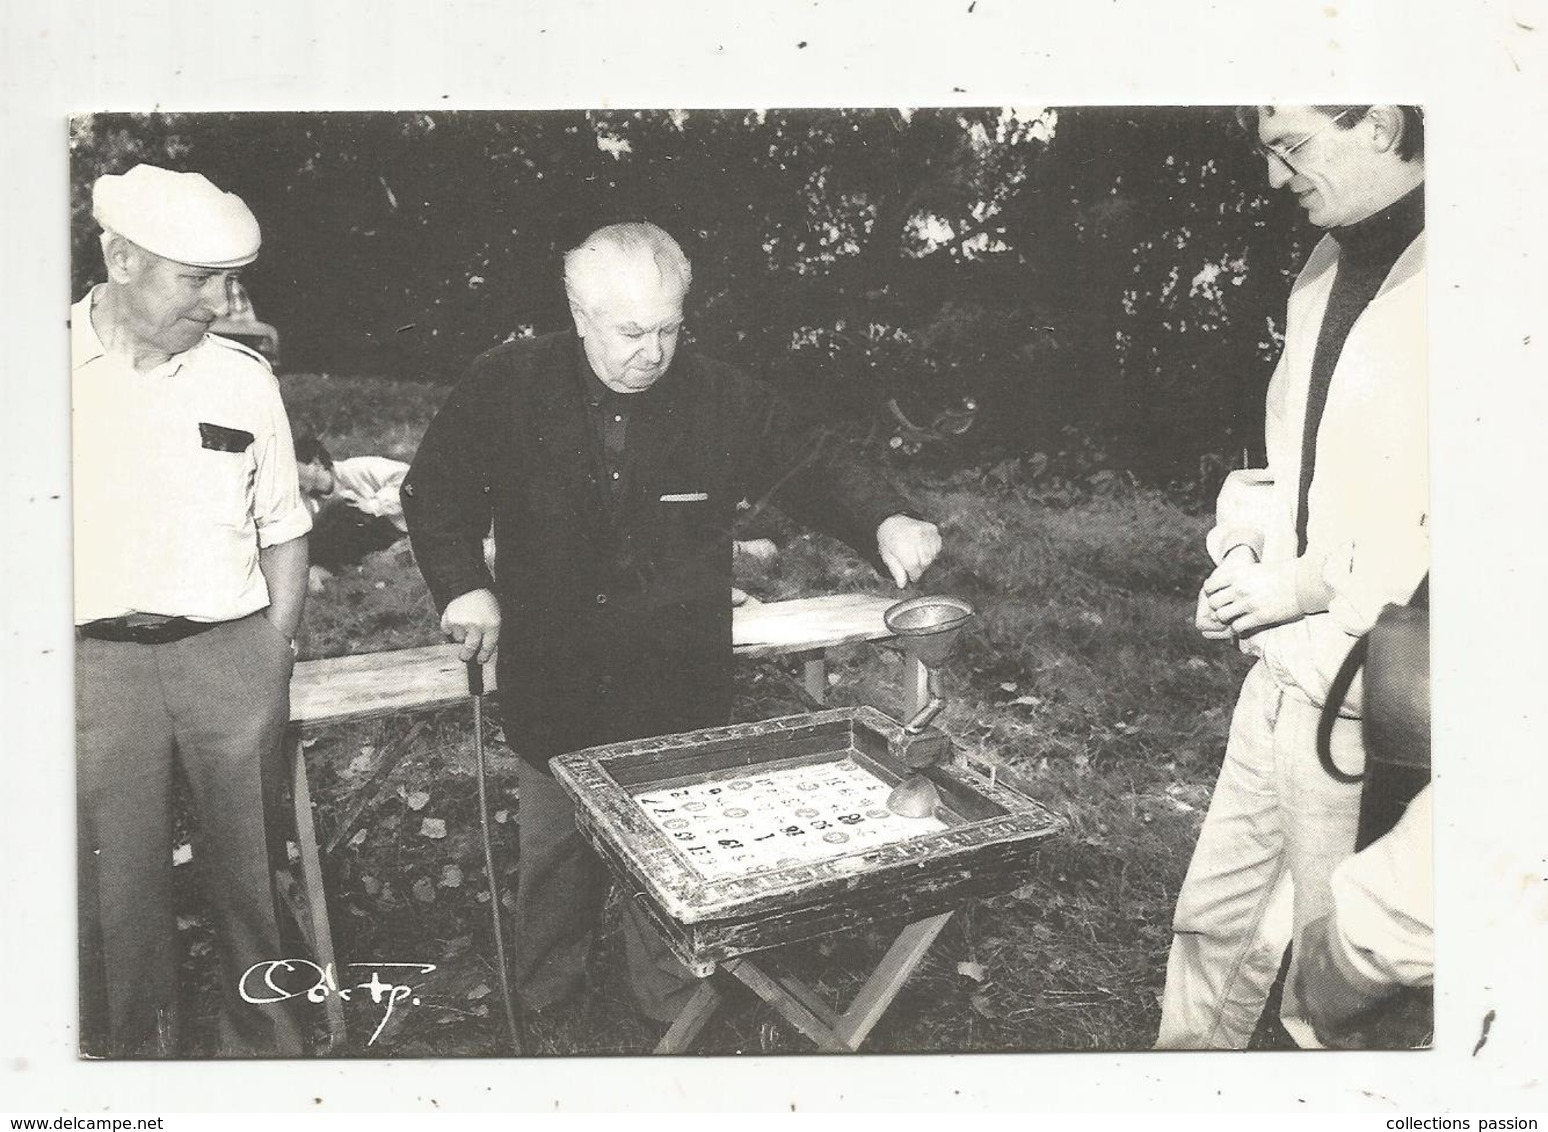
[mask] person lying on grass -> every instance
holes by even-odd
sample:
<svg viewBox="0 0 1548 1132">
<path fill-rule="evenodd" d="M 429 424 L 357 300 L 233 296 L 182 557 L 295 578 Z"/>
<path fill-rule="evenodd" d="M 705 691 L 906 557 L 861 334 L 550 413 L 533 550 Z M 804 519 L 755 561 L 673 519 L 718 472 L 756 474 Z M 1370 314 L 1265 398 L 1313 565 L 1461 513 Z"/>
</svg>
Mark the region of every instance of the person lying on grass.
<svg viewBox="0 0 1548 1132">
<path fill-rule="evenodd" d="M 362 456 L 335 460 L 320 439 L 310 434 L 296 438 L 296 459 L 304 500 L 314 517 L 308 587 L 316 595 L 341 567 L 359 564 L 367 554 L 387 548 L 408 533 L 400 498 L 401 484 L 409 469 L 408 463 L 380 456 Z"/>
</svg>

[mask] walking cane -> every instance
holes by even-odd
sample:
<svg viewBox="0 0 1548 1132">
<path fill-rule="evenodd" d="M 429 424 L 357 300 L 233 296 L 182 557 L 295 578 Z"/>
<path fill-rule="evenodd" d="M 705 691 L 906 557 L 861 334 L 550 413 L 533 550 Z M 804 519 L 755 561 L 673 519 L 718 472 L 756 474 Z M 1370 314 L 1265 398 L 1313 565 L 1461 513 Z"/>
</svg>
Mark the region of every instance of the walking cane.
<svg viewBox="0 0 1548 1132">
<path fill-rule="evenodd" d="M 515 1003 L 509 983 L 508 969 L 501 922 L 499 882 L 495 868 L 487 793 L 487 780 L 483 704 L 483 673 L 482 666 L 476 657 L 466 662 L 469 692 L 473 705 L 476 774 L 481 835 L 487 875 L 490 885 L 490 905 L 500 984 L 505 1017 L 514 1055 L 522 1056 L 523 1048 Z"/>
</svg>

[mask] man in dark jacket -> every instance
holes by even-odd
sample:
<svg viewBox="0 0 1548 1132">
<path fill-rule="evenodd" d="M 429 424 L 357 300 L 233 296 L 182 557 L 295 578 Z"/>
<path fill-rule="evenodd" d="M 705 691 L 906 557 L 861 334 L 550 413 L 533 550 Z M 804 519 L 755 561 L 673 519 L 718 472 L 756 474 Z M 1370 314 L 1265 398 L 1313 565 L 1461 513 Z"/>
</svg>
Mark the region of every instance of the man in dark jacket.
<svg viewBox="0 0 1548 1132">
<path fill-rule="evenodd" d="M 430 425 L 405 483 L 402 502 L 417 560 L 450 636 L 462 642 L 464 660 L 495 655 L 506 736 L 523 759 L 514 971 L 518 993 L 529 1008 L 541 1010 L 579 990 L 607 882 L 606 871 L 575 828 L 571 803 L 548 774 L 548 759 L 587 746 L 726 723 L 732 702 L 731 604 L 732 520 L 738 501 L 777 489 L 783 508 L 872 556 L 901 587 L 918 578 L 941 548 L 936 526 L 903 513 L 907 504 L 881 478 L 822 452 L 814 436 L 800 432 L 771 391 L 732 368 L 676 347 L 692 269 L 676 241 L 652 224 L 621 224 L 597 230 L 565 258 L 565 283 L 576 331 L 509 343 L 482 355 Z M 686 999 L 692 982 L 633 905 L 626 914 L 625 937 L 632 979 L 645 1014 L 669 1022 Z M 493 519 L 498 580 L 486 569 L 481 540 Z"/>
</svg>

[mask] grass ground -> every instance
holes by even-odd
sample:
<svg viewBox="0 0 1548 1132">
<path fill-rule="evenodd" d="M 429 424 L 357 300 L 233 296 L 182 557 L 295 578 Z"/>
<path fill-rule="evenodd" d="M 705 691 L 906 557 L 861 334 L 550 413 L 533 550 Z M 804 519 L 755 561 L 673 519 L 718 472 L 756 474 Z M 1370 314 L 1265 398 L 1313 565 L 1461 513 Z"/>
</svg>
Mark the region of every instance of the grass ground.
<svg viewBox="0 0 1548 1132">
<path fill-rule="evenodd" d="M 874 1051 L 1121 1050 L 1145 1048 L 1153 1041 L 1173 903 L 1218 769 L 1229 712 L 1245 663 L 1232 650 L 1203 641 L 1191 628 L 1192 603 L 1202 572 L 1203 518 L 1165 499 L 1108 478 L 1110 493 L 1054 508 L 1032 487 L 904 480 L 925 513 L 942 520 L 946 549 L 923 589 L 965 596 L 981 611 L 952 669 L 953 701 L 938 723 L 968 750 L 995 756 L 1022 773 L 1042 801 L 1069 817 L 1068 831 L 1039 850 L 1039 878 L 1010 895 L 977 903 L 954 918 L 866 1046 Z M 349 960 L 434 962 L 439 968 L 419 989 L 421 1006 L 400 1006 L 373 1042 L 381 1008 L 352 1002 L 351 1054 L 361 1056 L 497 1055 L 504 1047 L 487 901 L 508 903 L 516 856 L 514 755 L 496 745 L 492 787 L 499 883 L 484 876 L 467 713 L 450 711 L 427 719 L 380 721 L 323 735 L 310 752 L 323 839 L 334 840 L 329 889 L 339 950 Z M 406 646 L 437 640 L 436 617 L 404 543 L 341 575 L 307 607 L 303 655 L 319 656 Z M 318 430 L 338 456 L 375 452 L 407 457 L 443 392 L 430 386 L 294 375 L 283 381 L 294 424 Z M 597 948 L 593 991 L 581 1001 L 535 1023 L 529 1053 L 622 1054 L 648 1051 L 655 1035 L 632 1010 L 611 909 Z M 886 592 L 888 586 L 845 548 L 774 518 L 763 528 L 782 548 L 770 563 L 745 562 L 737 584 L 765 601 L 845 589 Z M 823 992 L 847 998 L 888 943 L 886 928 L 821 940 L 786 956 Z M 699 1043 L 703 1052 L 805 1052 L 809 1046 L 749 996 L 712 1022 Z M 834 665 L 833 703 L 897 704 L 900 665 L 889 655 L 862 645 L 842 652 Z M 763 663 L 739 667 L 739 720 L 802 711 L 785 670 Z M 208 931 L 186 880 L 184 924 L 193 945 L 188 977 L 203 990 L 213 981 Z M 362 782 L 374 754 L 393 743 L 405 756 L 385 782 Z M 209 1011 L 195 1012 L 197 1037 L 210 1037 Z"/>
</svg>

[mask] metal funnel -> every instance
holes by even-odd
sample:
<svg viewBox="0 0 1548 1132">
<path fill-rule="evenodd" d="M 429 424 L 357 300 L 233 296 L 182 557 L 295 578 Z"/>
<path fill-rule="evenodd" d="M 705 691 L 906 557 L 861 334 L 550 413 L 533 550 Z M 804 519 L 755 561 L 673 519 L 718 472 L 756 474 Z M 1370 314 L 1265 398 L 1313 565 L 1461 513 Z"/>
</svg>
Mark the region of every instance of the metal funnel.
<svg viewBox="0 0 1548 1132">
<path fill-rule="evenodd" d="M 946 706 L 939 669 L 953 652 L 963 630 L 976 614 L 972 605 L 958 598 L 929 594 L 900 602 L 886 609 L 883 622 L 898 640 L 909 662 L 909 687 L 905 689 L 911 714 L 892 753 L 913 765 L 908 753 L 914 739 Z M 939 791 L 916 768 L 893 789 L 887 800 L 888 809 L 901 816 L 918 818 L 932 816 L 940 805 Z"/>
<path fill-rule="evenodd" d="M 884 611 L 885 626 L 897 637 L 907 656 L 916 659 L 928 669 L 935 670 L 951 655 L 963 630 L 976 614 L 974 607 L 963 599 L 939 595 L 926 595 L 897 603 Z"/>
</svg>

